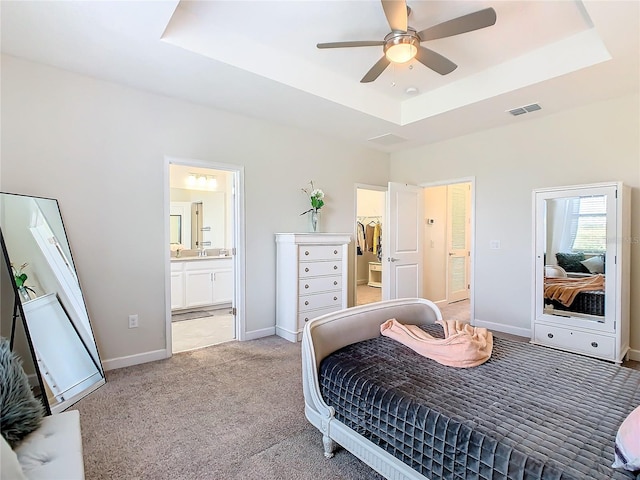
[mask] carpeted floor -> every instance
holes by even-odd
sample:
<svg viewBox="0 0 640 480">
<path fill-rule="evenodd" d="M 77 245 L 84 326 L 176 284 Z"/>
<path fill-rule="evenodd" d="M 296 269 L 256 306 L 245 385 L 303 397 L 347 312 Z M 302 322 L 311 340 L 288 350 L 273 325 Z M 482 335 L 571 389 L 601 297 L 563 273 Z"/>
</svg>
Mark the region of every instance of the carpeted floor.
<svg viewBox="0 0 640 480">
<path fill-rule="evenodd" d="M 247 342 L 233 342 L 175 355 L 170 359 L 107 372 L 107 384 L 72 407 L 80 410 L 86 476 L 87 480 L 110 479 L 210 479 L 214 480 L 241 479 L 279 480 L 292 479 L 381 479 L 377 474 L 346 451 L 341 450 L 330 460 L 324 457 L 320 433 L 305 419 L 301 383 L 300 345 L 274 336 Z"/>
<path fill-rule="evenodd" d="M 346 451 L 340 449 L 333 459 L 324 459 L 321 435 L 305 418 L 301 382 L 300 345 L 272 336 L 247 342 L 232 342 L 174 355 L 171 359 L 106 372 L 108 383 L 72 407 L 80 411 L 86 476 L 87 480 L 187 479 L 334 480 L 364 479 L 378 480 L 382 478 Z M 640 370 L 640 362 L 624 362 L 626 366 Z"/>
</svg>

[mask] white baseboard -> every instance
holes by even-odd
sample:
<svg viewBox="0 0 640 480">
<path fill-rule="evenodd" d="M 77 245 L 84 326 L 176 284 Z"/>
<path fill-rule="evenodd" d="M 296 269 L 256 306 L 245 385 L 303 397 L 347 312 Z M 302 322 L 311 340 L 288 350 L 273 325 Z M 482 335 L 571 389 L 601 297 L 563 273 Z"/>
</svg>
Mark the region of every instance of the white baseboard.
<svg viewBox="0 0 640 480">
<path fill-rule="evenodd" d="M 276 334 L 276 330 L 275 326 L 262 329 L 250 331 L 245 332 L 244 341 L 252 340 L 264 337 L 271 336 Z"/>
<path fill-rule="evenodd" d="M 165 359 L 171 356 L 165 349 L 162 349 L 128 356 L 105 360 L 102 361 L 103 369 L 107 371 L 126 367 L 150 362 Z"/>
<path fill-rule="evenodd" d="M 497 331 L 514 335 L 530 338 L 531 334 L 531 330 L 527 328 L 517 327 L 512 326 L 499 323 L 489 322 L 477 319 L 475 319 L 472 323 L 473 326 L 483 327 L 489 330 L 493 331 Z"/>
<path fill-rule="evenodd" d="M 107 371 L 131 366 L 169 358 L 171 354 L 163 349 L 128 356 L 105 360 L 102 361 L 103 369 Z M 244 341 L 275 335 L 275 326 L 263 329 L 251 331 L 245 333 Z M 37 383 L 37 381 L 34 374 L 34 382 Z"/>
<path fill-rule="evenodd" d="M 640 350 L 630 349 L 628 352 L 629 358 L 630 360 L 639 361 L 640 361 Z"/>
</svg>

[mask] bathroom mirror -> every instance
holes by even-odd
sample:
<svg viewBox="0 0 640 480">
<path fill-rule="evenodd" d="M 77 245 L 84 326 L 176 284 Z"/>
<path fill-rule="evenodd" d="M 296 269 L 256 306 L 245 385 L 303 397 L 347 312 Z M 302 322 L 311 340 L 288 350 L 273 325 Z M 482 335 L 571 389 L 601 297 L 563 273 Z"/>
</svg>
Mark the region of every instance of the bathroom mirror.
<svg viewBox="0 0 640 480">
<path fill-rule="evenodd" d="M 48 411 L 55 413 L 61 412 L 106 382 L 98 351 L 57 201 L 52 199 L 6 193 L 0 193 L 0 232 L 4 256 L 16 299 L 12 336 L 19 329 L 16 314 L 21 318 L 30 347 L 39 379 L 42 399 Z"/>
<path fill-rule="evenodd" d="M 213 192 L 191 191 L 173 188 L 170 190 L 172 200 L 170 204 L 170 243 L 181 243 L 188 249 L 197 250 L 201 248 L 229 248 L 230 239 L 228 236 L 226 207 L 227 209 L 226 196 L 225 192 Z M 182 241 L 174 242 L 174 231 L 178 230 L 173 219 L 178 214 L 181 219 L 180 228 Z M 182 201 L 173 201 L 177 197 Z"/>
</svg>

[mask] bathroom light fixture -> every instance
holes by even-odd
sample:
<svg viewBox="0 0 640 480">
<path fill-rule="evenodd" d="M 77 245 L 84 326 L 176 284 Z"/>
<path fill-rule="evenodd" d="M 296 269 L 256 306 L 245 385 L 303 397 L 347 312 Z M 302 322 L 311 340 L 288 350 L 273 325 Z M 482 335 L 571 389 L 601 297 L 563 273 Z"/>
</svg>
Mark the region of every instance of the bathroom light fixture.
<svg viewBox="0 0 640 480">
<path fill-rule="evenodd" d="M 211 175 L 207 175 L 199 173 L 189 173 L 186 182 L 187 186 L 192 189 L 203 190 L 215 190 L 218 186 L 216 177 Z"/>
</svg>

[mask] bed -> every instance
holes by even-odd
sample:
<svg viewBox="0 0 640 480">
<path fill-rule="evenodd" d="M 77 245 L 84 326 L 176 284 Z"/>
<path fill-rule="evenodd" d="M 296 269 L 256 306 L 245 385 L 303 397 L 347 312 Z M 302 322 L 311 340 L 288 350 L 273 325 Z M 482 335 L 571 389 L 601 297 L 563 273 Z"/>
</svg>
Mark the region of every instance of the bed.
<svg viewBox="0 0 640 480">
<path fill-rule="evenodd" d="M 553 310 L 559 310 L 568 314 L 582 314 L 600 317 L 605 316 L 605 278 L 603 274 L 567 273 L 561 266 L 545 265 L 544 293 L 545 308 L 551 311 L 547 312 L 553 314 Z M 570 293 L 573 289 L 578 290 L 572 295 L 564 296 L 563 291 Z M 593 288 L 588 285 L 593 283 Z M 556 285 L 559 281 L 561 286 Z"/>
<path fill-rule="evenodd" d="M 618 426 L 640 401 L 640 372 L 590 358 L 511 340 L 495 338 L 493 356 L 484 365 L 469 369 L 455 369 L 437 364 L 379 333 L 380 324 L 392 317 L 402 323 L 418 325 L 435 336 L 441 327 L 433 323 L 442 316 L 433 302 L 422 299 L 402 299 L 355 307 L 314 319 L 305 326 L 302 342 L 303 382 L 306 418 L 322 433 L 325 457 L 330 458 L 339 444 L 386 478 L 423 480 L 452 479 L 604 479 L 623 480 L 637 478 L 629 472 L 611 469 L 615 436 Z"/>
</svg>

